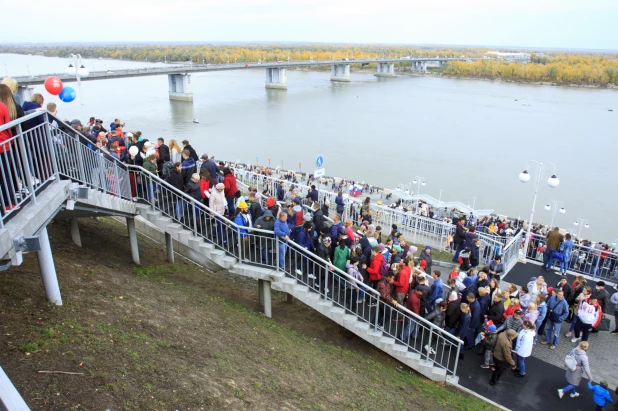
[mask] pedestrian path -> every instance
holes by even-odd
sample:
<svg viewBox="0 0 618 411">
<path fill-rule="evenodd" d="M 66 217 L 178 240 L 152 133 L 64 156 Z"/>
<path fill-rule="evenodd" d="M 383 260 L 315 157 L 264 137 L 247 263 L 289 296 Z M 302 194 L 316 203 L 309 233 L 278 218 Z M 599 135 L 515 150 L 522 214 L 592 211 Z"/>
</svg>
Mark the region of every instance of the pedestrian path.
<svg viewBox="0 0 618 411">
<path fill-rule="evenodd" d="M 476 350 L 465 351 L 465 358 L 459 364 L 459 384 L 512 410 L 553 410 L 570 411 L 593 409 L 594 403 L 591 392 L 586 387 L 587 380 L 583 378 L 578 391 L 581 397 L 575 398 L 566 397 L 559 399 L 556 389 L 566 387 L 564 357 L 576 346 L 562 334 L 559 344 L 555 350 L 550 350 L 547 345 L 535 344 L 531 357 L 526 360 L 526 378 L 515 378 L 508 369 L 503 375 L 498 385 L 493 387 L 488 384 L 492 371 L 479 368 L 484 358 L 476 354 Z M 612 393 L 618 384 L 618 337 L 607 331 L 590 335 L 588 355 L 594 383 L 604 380 L 608 382 L 610 391 Z M 513 283 L 520 286 L 528 283 L 531 277 L 544 276 L 547 285 L 554 286 L 560 281 L 560 276 L 552 272 L 547 272 L 539 265 L 518 263 L 503 279 L 502 284 Z M 565 322 L 562 328 L 561 334 L 567 333 L 570 324 Z M 574 276 L 568 275 L 569 283 L 574 280 Z M 594 288 L 594 281 L 587 282 Z M 613 310 L 609 317 L 613 319 Z M 610 295 L 614 290 L 609 288 Z M 613 394 L 614 401 L 618 400 Z"/>
</svg>

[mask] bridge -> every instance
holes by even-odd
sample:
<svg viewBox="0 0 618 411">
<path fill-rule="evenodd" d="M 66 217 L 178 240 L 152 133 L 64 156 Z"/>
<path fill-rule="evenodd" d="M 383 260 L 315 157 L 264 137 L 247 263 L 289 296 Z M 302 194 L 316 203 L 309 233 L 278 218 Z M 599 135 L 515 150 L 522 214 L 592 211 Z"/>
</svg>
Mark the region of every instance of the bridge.
<svg viewBox="0 0 618 411">
<path fill-rule="evenodd" d="M 162 75 L 167 75 L 169 82 L 169 98 L 173 100 L 193 101 L 190 77 L 192 73 L 237 70 L 256 69 L 260 68 L 266 71 L 265 87 L 269 89 L 287 90 L 287 77 L 286 72 L 287 68 L 327 66 L 331 66 L 331 82 L 351 82 L 350 68 L 352 64 L 364 66 L 370 64 L 377 64 L 376 77 L 395 77 L 394 63 L 409 63 L 412 71 L 426 72 L 429 62 L 440 67 L 449 61 L 466 61 L 470 59 L 459 58 L 431 57 L 433 58 L 413 58 L 341 60 L 256 62 L 248 63 L 220 64 L 194 64 L 188 65 L 100 71 L 91 72 L 88 76 L 77 79 L 75 75 L 69 75 L 65 73 L 52 73 L 43 75 L 14 77 L 19 82 L 21 98 L 28 99 L 31 94 L 31 86 L 43 84 L 47 76 L 57 76 L 64 82 L 87 81 Z"/>
</svg>

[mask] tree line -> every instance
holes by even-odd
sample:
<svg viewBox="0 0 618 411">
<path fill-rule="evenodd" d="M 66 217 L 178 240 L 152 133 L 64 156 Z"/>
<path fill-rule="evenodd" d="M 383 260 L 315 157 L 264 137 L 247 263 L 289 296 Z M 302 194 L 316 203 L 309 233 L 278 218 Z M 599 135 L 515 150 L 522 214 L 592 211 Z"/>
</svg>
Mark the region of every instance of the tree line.
<svg viewBox="0 0 618 411">
<path fill-rule="evenodd" d="M 468 62 L 449 62 L 444 71 L 445 74 L 464 77 L 499 79 L 522 81 L 549 82 L 563 84 L 573 84 L 605 86 L 609 84 L 618 84 L 618 55 L 610 55 L 570 54 L 562 53 L 549 56 L 545 55 L 541 56 L 532 55 L 530 64 L 525 64 L 494 60 L 479 60 Z"/>
</svg>

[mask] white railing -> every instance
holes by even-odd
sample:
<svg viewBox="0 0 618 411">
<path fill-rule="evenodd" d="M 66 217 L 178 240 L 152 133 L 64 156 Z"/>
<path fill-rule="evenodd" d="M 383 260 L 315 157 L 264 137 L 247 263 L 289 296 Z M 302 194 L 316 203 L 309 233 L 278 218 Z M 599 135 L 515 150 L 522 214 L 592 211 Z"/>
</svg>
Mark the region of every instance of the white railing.
<svg viewBox="0 0 618 411">
<path fill-rule="evenodd" d="M 308 287 L 320 297 L 370 325 L 373 329 L 393 338 L 408 350 L 419 353 L 449 375 L 456 375 L 459 354 L 463 342 L 447 332 L 401 306 L 396 307 L 382 299 L 377 291 L 299 245 L 275 236 L 273 232 L 245 226 L 216 213 L 201 202 L 140 167 L 125 165 L 82 139 L 79 133 L 59 121 L 57 125 L 50 125 L 49 119 L 55 120 L 49 113 L 41 112 L 25 118 L 13 124 L 7 124 L 5 129 L 40 116 L 44 123 L 25 132 L 19 131 L 15 138 L 6 143 L 18 148 L 21 154 L 10 174 L 4 173 L 3 183 L 7 189 L 20 179 L 37 178 L 29 183 L 30 190 L 20 204 L 36 200 L 36 195 L 47 182 L 68 179 L 82 183 L 110 195 L 136 199 L 147 204 L 171 224 L 175 223 L 192 232 L 195 238 L 201 238 L 243 263 L 272 268 Z M 402 335 L 406 327 L 415 331 L 410 336 Z M 17 201 L 17 195 L 11 195 L 8 200 Z M 19 213 L 20 209 L 11 209 L 9 213 Z M 19 168 L 21 174 L 11 174 Z M 8 216 L 5 212 L 2 221 Z"/>
<path fill-rule="evenodd" d="M 554 259 L 553 267 L 557 269 L 561 268 L 565 271 L 575 274 L 583 274 L 612 281 L 618 281 L 618 254 L 606 250 L 598 249 L 576 244 L 573 248 L 570 257 L 563 254 L 565 259 L 562 263 Z M 538 250 L 541 243 L 546 247 L 546 237 L 541 235 L 532 233 L 530 240 L 529 247 L 525 254 L 526 259 L 544 262 L 544 254 Z"/>
<path fill-rule="evenodd" d="M 50 183 L 64 178 L 68 178 L 104 192 L 125 198 L 130 198 L 128 174 L 121 164 L 106 156 L 102 151 L 90 148 L 76 138 L 77 132 L 47 112 L 40 111 L 1 126 L 0 132 L 12 128 L 14 135 L 0 144 L 0 160 L 2 171 L 0 182 L 0 205 L 2 212 L 0 219 L 0 228 L 3 228 L 6 221 L 19 212 L 20 208 L 29 202 L 37 203 L 37 194 Z"/>
</svg>

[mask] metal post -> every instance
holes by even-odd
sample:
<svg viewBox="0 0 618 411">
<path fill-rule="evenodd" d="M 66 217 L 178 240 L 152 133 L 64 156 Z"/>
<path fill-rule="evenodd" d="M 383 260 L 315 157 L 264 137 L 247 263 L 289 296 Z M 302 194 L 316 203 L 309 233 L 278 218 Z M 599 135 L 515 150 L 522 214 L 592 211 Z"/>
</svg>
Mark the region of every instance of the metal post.
<svg viewBox="0 0 618 411">
<path fill-rule="evenodd" d="M 87 183 L 86 178 L 84 167 L 83 155 L 82 150 L 86 148 L 85 146 L 81 145 L 79 141 L 79 137 L 77 137 L 77 143 L 74 145 L 76 148 L 78 159 L 78 168 L 80 175 L 80 179 L 83 183 L 88 185 L 88 181 Z"/>
<path fill-rule="evenodd" d="M 74 243 L 80 247 L 82 247 L 81 239 L 80 234 L 78 222 L 78 218 L 70 218 L 69 220 L 70 224 L 70 228 L 72 240 Z"/>
<path fill-rule="evenodd" d="M 62 301 L 57 276 L 46 226 L 39 231 L 39 239 L 41 247 L 41 251 L 37 251 L 37 257 L 39 264 L 40 271 L 48 301 L 60 306 L 62 305 Z"/>
<path fill-rule="evenodd" d="M 99 176 L 101 184 L 101 187 L 104 193 L 107 194 L 106 180 L 105 175 L 105 170 L 104 163 L 105 163 L 102 151 L 100 149 L 99 151 L 99 157 L 98 155 L 99 161 L 98 160 L 99 170 Z"/>
<path fill-rule="evenodd" d="M 196 209 L 196 205 L 192 202 L 191 201 L 190 205 L 192 208 L 193 222 L 193 226 L 194 236 L 198 237 L 197 232 L 197 226 Z M 152 202 L 153 204 L 153 208 L 154 206 L 154 198 Z"/>
<path fill-rule="evenodd" d="M 535 184 L 535 188 L 533 202 L 529 220 L 528 223 L 528 227 L 525 241 L 524 246 L 524 255 L 527 255 L 530 240 L 532 225 L 538 193 L 540 186 L 540 181 L 544 173 L 544 168 L 541 162 L 538 167 L 536 179 Z"/>
<path fill-rule="evenodd" d="M 24 167 L 23 174 L 24 172 L 24 177 L 27 181 L 29 192 L 32 197 L 34 204 L 38 204 L 32 181 L 32 177 L 30 170 L 30 165 L 28 160 L 28 156 L 25 147 L 25 140 L 23 134 L 21 123 L 17 124 L 18 130 L 18 141 L 20 153 L 21 154 Z"/>
<path fill-rule="evenodd" d="M 275 256 L 276 256 L 275 266 L 276 268 L 276 272 L 278 273 L 280 269 L 279 264 L 279 242 L 280 240 L 278 236 L 275 236 L 275 241 L 274 241 L 276 252 Z"/>
<path fill-rule="evenodd" d="M 134 217 L 127 217 L 126 219 L 129 237 L 131 249 L 132 256 L 132 260 L 134 264 L 139 265 L 140 263 L 139 252 L 135 225 L 135 221 Z"/>
<path fill-rule="evenodd" d="M 120 187 L 120 181 L 118 175 L 118 166 L 115 164 L 113 168 L 114 172 L 114 179 L 116 187 L 117 194 L 119 198 L 122 198 L 122 195 Z"/>
<path fill-rule="evenodd" d="M 174 247 L 173 240 L 171 234 L 166 232 L 165 235 L 166 251 L 167 257 L 167 261 L 171 263 L 174 263 Z"/>
<path fill-rule="evenodd" d="M 263 295 L 263 299 L 264 313 L 267 318 L 272 318 L 271 295 L 271 282 L 269 281 L 263 280 L 263 287 L 262 291 Z"/>
<path fill-rule="evenodd" d="M 52 161 L 52 166 L 54 173 L 57 182 L 60 182 L 60 176 L 54 144 L 53 139 L 51 133 L 51 129 L 49 119 L 49 113 L 45 112 L 45 131 L 48 137 L 49 145 L 50 152 Z"/>
</svg>

